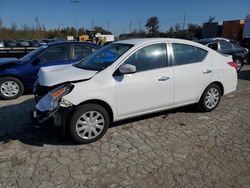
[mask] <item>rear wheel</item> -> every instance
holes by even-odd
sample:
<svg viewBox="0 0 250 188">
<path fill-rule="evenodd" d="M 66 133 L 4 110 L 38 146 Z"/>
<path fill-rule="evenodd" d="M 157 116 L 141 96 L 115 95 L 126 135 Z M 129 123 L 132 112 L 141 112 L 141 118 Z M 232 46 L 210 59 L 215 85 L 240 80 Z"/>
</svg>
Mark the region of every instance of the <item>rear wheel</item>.
<svg viewBox="0 0 250 188">
<path fill-rule="evenodd" d="M 73 115 L 70 121 L 69 128 L 69 133 L 71 138 L 76 142 L 81 144 L 85 144 L 90 143 L 96 141 L 102 137 L 106 132 L 109 126 L 110 122 L 109 114 L 105 108 L 97 104 L 84 104 L 73 113 Z"/>
<path fill-rule="evenodd" d="M 11 77 L 5 77 L 0 79 L 0 97 L 4 99 L 9 100 L 15 99 L 19 97 L 23 94 L 24 90 L 24 87 L 21 81 L 15 78 Z"/>
<path fill-rule="evenodd" d="M 218 105 L 220 101 L 221 95 L 221 90 L 219 86 L 215 84 L 210 84 L 205 90 L 203 93 L 201 98 L 198 104 L 199 109 L 202 111 L 209 112 L 215 109 Z"/>
</svg>

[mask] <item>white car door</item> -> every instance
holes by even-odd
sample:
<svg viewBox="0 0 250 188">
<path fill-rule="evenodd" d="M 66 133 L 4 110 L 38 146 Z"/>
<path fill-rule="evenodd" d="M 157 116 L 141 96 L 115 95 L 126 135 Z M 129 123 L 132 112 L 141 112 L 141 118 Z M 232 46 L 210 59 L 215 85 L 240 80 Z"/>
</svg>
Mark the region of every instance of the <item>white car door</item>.
<svg viewBox="0 0 250 188">
<path fill-rule="evenodd" d="M 174 63 L 173 70 L 174 68 L 175 84 L 175 89 L 174 104 L 177 105 L 191 103 L 196 102 L 206 86 L 210 82 L 212 78 L 213 73 L 213 69 L 210 57 L 207 51 L 203 49 L 189 45 L 183 44 L 173 43 L 172 46 Z"/>
<path fill-rule="evenodd" d="M 123 64 L 131 64 L 136 66 L 136 73 L 114 76 L 116 88 L 117 104 L 117 114 L 119 118 L 133 115 L 138 114 L 145 112 L 150 111 L 172 105 L 173 103 L 174 82 L 173 75 L 173 71 L 172 67 L 168 67 L 168 59 L 166 47 L 166 43 L 160 43 L 158 44 L 152 44 L 142 48 L 133 53 Z"/>
</svg>

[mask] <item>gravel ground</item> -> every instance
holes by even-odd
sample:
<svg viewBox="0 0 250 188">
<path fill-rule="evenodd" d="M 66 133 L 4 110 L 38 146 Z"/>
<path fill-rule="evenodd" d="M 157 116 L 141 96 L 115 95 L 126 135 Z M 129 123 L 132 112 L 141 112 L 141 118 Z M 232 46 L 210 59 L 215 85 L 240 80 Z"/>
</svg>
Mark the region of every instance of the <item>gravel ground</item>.
<svg viewBox="0 0 250 188">
<path fill-rule="evenodd" d="M 110 128 L 105 136 L 99 141 L 86 145 L 76 145 L 67 139 L 63 137 L 60 130 L 47 127 L 42 129 L 30 127 L 29 112 L 34 106 L 34 100 L 32 95 L 26 95 L 16 100 L 10 101 L 0 100 L 0 187 L 21 187 L 25 188 L 32 187 L 91 187 L 95 188 L 102 187 L 209 187 L 250 187 L 250 76 L 250 66 L 246 65 L 239 75 L 239 79 L 237 91 L 222 98 L 220 105 L 215 111 L 208 113 L 200 113 L 190 106 L 121 122 Z"/>
</svg>

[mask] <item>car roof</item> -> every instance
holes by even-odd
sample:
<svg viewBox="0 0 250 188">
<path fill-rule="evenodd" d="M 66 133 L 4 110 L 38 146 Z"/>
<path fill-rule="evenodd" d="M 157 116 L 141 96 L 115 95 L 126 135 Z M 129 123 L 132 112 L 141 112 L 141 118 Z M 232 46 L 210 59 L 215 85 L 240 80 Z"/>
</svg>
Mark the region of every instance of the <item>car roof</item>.
<svg viewBox="0 0 250 188">
<path fill-rule="evenodd" d="M 213 39 L 203 39 L 196 41 L 203 44 L 207 44 L 209 43 L 216 42 L 214 43 L 219 42 L 232 43 L 231 41 L 224 40 L 217 38 Z"/>
<path fill-rule="evenodd" d="M 199 43 L 192 41 L 183 39 L 171 38 L 137 38 L 139 39 L 135 39 L 123 40 L 115 42 L 116 43 L 129 44 L 137 46 L 147 44 L 161 42 L 178 43 L 182 43 L 191 45 L 203 48 L 209 50 L 207 49 L 210 49 L 205 46 Z"/>
<path fill-rule="evenodd" d="M 58 41 L 56 42 L 52 42 L 45 45 L 50 46 L 58 45 L 69 44 L 83 44 L 92 46 L 100 48 L 102 46 L 100 46 L 96 44 L 91 42 L 87 42 L 73 41 Z"/>
<path fill-rule="evenodd" d="M 147 43 L 162 42 L 171 42 L 186 43 L 193 43 L 193 41 L 186 40 L 182 39 L 172 38 L 140 38 L 136 39 L 133 39 L 123 40 L 115 42 L 116 43 L 122 43 L 136 45 Z"/>
</svg>

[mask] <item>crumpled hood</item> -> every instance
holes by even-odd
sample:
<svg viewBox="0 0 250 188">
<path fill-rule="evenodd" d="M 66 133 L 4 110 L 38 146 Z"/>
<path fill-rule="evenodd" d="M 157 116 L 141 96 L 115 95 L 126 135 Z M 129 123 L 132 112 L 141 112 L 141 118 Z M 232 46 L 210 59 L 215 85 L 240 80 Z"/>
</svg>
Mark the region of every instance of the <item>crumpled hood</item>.
<svg viewBox="0 0 250 188">
<path fill-rule="evenodd" d="M 0 66 L 14 64 L 21 62 L 16 58 L 0 58 Z"/>
<path fill-rule="evenodd" d="M 77 81 L 91 79 L 97 72 L 98 71 L 86 70 L 78 68 L 77 68 L 71 65 L 58 65 L 56 66 L 43 67 L 39 70 L 38 77 L 38 81 L 40 85 L 44 86 L 48 86 L 48 87 L 60 84 L 61 83 Z"/>
</svg>

